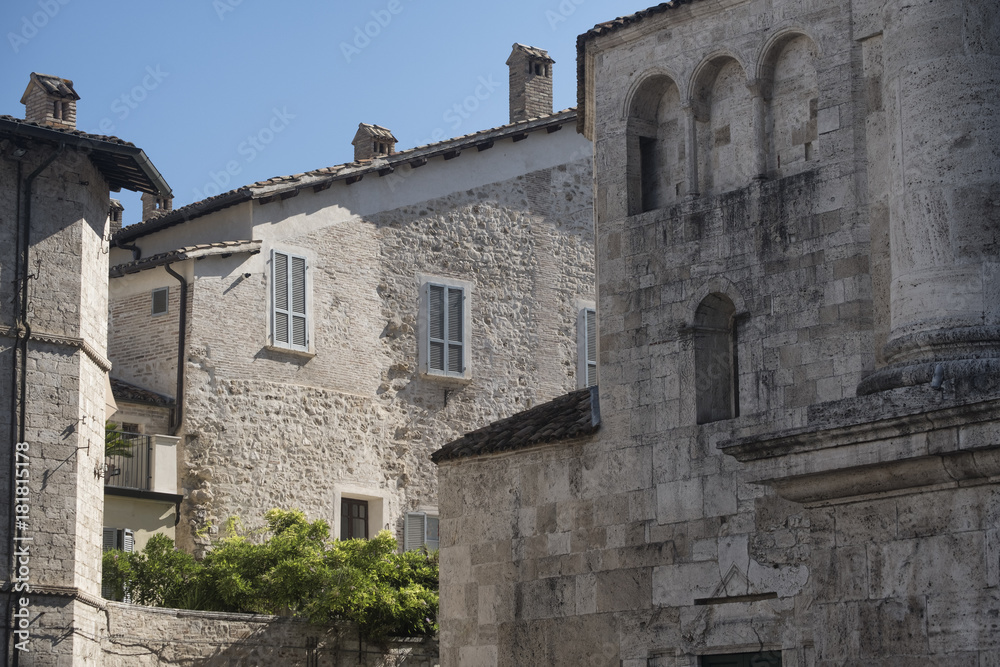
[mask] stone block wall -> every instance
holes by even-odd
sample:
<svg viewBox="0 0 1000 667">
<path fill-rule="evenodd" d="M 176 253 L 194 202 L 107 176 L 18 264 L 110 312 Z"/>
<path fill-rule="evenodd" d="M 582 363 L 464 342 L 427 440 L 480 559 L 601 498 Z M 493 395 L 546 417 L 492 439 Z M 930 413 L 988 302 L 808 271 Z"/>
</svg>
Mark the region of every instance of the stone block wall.
<svg viewBox="0 0 1000 667">
<path fill-rule="evenodd" d="M 157 667 L 166 665 L 207 667 L 239 664 L 311 667 L 317 665 L 340 667 L 435 667 L 438 663 L 437 641 L 427 639 L 394 639 L 381 646 L 362 641 L 354 625 L 316 626 L 291 618 L 259 615 L 185 611 L 144 607 L 108 602 L 105 615 L 106 629 L 100 634 L 104 667 Z"/>
<path fill-rule="evenodd" d="M 998 337 L 979 295 L 993 289 L 998 216 L 984 215 L 980 226 L 963 226 L 965 206 L 951 206 L 955 173 L 983 161 L 988 143 L 955 143 L 934 166 L 924 161 L 933 142 L 916 142 L 927 122 L 896 105 L 904 98 L 934 114 L 941 99 L 918 88 L 891 88 L 883 77 L 943 86 L 978 80 L 985 62 L 995 69 L 995 48 L 984 46 L 980 32 L 958 30 L 996 12 L 994 3 L 776 2 L 702 0 L 655 7 L 583 40 L 585 125 L 595 143 L 601 428 L 589 439 L 447 462 L 441 465 L 442 665 L 700 665 L 704 656 L 780 651 L 783 665 L 993 664 L 1000 656 L 994 636 L 998 561 L 994 532 L 1000 438 L 996 416 Z M 961 111 L 974 97 L 991 118 L 996 78 L 966 87 L 955 115 L 939 115 L 935 136 L 983 136 L 984 126 Z M 934 181 L 934 202 L 917 212 L 901 192 L 929 187 Z M 993 166 L 976 173 L 973 200 L 997 186 Z M 968 335 L 980 341 L 975 364 L 961 357 Z M 938 41 L 930 33 L 939 19 L 956 28 Z M 926 331 L 915 339 L 894 330 L 898 321 Z M 909 170 L 911 151 L 925 168 Z M 957 71 L 938 80 L 946 62 Z M 970 162 L 949 167 L 960 154 Z"/>
<path fill-rule="evenodd" d="M 29 512 L 20 528 L 30 552 L 27 562 L 31 619 L 30 653 L 21 655 L 21 665 L 81 665 L 97 652 L 90 627 L 97 624 L 85 600 L 99 595 L 103 486 L 95 470 L 103 460 L 105 397 L 107 302 L 107 254 L 102 250 L 108 222 L 107 183 L 85 154 L 68 147 L 34 180 L 31 205 L 29 308 L 25 321 L 30 332 L 25 362 L 26 394 L 24 403 Z M 15 298 L 15 237 L 19 219 L 13 203 L 18 181 L 14 164 L 4 161 L 3 181 L 11 185 L 0 202 L 7 220 L 0 267 L 8 304 Z M 4 369 L 0 390 L 4 402 L 3 461 L 8 471 L 17 431 L 10 428 L 10 397 L 18 388 L 11 376 L 13 365 L 12 308 L 4 308 Z M 26 156 L 21 175 L 28 175 L 57 149 L 32 144 Z M 13 539 L 5 519 L 1 541 L 5 566 Z M 80 635 L 66 635 L 70 627 L 80 628 Z"/>
</svg>

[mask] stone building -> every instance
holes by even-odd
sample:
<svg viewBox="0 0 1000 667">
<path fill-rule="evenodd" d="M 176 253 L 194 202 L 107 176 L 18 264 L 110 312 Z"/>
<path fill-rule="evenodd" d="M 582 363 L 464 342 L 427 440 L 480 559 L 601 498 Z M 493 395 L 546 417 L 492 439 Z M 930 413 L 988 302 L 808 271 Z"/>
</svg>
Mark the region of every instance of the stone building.
<svg viewBox="0 0 1000 667">
<path fill-rule="evenodd" d="M 576 110 L 551 112 L 552 61 L 543 50 L 515 45 L 510 61 L 522 86 L 511 91 L 511 124 L 400 152 L 390 129 L 362 122 L 354 138 L 354 162 L 256 183 L 178 209 L 159 201 L 143 222 L 116 233 L 111 258 L 109 350 L 115 380 L 165 399 L 161 405 L 140 404 L 119 393 L 120 419 L 141 432 L 178 437 L 178 479 L 184 498 L 176 533 L 179 546 L 198 552 L 232 514 L 252 522 L 270 507 L 301 508 L 311 519 L 327 519 L 335 537 L 364 537 L 387 527 L 409 546 L 435 545 L 437 528 L 436 469 L 428 456 L 442 442 L 593 381 L 596 358 L 587 358 L 586 329 L 594 320 L 593 221 L 591 143 L 575 132 Z M 545 66 L 527 76 L 528 65 L 536 60 Z"/>
<path fill-rule="evenodd" d="M 437 452 L 442 543 L 442 665 L 618 665 L 622 666 L 1000 664 L 1000 212 L 1000 7 L 989 0 L 801 2 L 790 0 L 678 0 L 599 25 L 578 39 L 579 128 L 595 145 L 600 390 L 573 393 L 463 436 Z"/>
<path fill-rule="evenodd" d="M 26 106 L 26 119 L 0 116 L 0 307 L 0 464 L 0 490 L 5 516 L 0 521 L 0 558 L 4 565 L 0 611 L 3 628 L 3 663 L 30 666 L 98 664 L 101 648 L 98 636 L 106 622 L 100 592 L 101 531 L 103 510 L 104 426 L 111 401 L 107 374 L 111 367 L 107 354 L 109 191 L 123 188 L 169 196 L 170 189 L 140 148 L 116 138 L 75 131 L 77 94 L 70 80 L 33 73 L 22 100 Z"/>
</svg>

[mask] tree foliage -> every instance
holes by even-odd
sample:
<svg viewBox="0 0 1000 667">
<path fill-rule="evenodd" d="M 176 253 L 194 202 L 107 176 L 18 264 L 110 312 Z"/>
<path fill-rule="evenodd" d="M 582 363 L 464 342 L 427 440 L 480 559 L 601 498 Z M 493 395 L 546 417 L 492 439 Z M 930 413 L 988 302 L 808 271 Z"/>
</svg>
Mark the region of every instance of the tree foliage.
<svg viewBox="0 0 1000 667">
<path fill-rule="evenodd" d="M 244 531 L 237 520 L 229 521 L 227 534 L 201 562 L 174 548 L 171 539 L 155 534 L 140 553 L 109 551 L 103 556 L 104 578 L 118 600 L 126 597 L 137 604 L 199 610 L 294 615 L 322 624 L 343 620 L 355 622 L 367 640 L 380 640 L 390 636 L 422 636 L 437 632 L 438 592 L 438 552 L 413 551 L 398 554 L 396 541 L 388 531 L 382 531 L 372 540 L 330 541 L 328 524 L 321 520 L 308 523 L 302 511 L 273 509 L 266 513 L 266 527 L 260 531 Z"/>
</svg>

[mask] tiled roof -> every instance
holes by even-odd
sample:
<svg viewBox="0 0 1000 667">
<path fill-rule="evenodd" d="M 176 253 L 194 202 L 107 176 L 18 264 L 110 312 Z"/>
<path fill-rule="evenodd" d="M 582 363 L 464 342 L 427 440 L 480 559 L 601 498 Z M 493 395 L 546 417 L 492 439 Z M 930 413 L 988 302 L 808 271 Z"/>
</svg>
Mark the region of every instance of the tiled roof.
<svg viewBox="0 0 1000 667">
<path fill-rule="evenodd" d="M 90 159 L 106 178 L 111 188 L 121 188 L 163 196 L 171 196 L 170 187 L 142 150 L 131 143 L 113 136 L 91 134 L 73 129 L 62 129 L 6 115 L 0 115 L 0 135 L 45 142 L 56 145 L 63 144 L 86 151 Z"/>
<path fill-rule="evenodd" d="M 518 43 L 514 43 L 511 50 L 516 50 L 524 52 L 534 58 L 553 63 L 556 62 L 549 56 L 548 52 L 542 49 Z"/>
<path fill-rule="evenodd" d="M 32 72 L 30 76 L 30 80 L 29 85 L 25 92 L 25 96 L 22 97 L 21 104 L 25 103 L 27 90 L 30 90 L 30 82 L 33 82 L 40 86 L 47 94 L 64 99 L 79 100 L 80 96 L 74 90 L 72 81 L 55 76 Z"/>
<path fill-rule="evenodd" d="M 393 142 L 397 141 L 389 129 L 375 124 L 359 123 L 359 129 L 358 134 L 363 129 L 371 136 L 382 139 L 389 140 Z"/>
<path fill-rule="evenodd" d="M 635 13 L 598 24 L 593 28 L 577 37 L 577 86 L 578 92 L 577 107 L 580 112 L 577 119 L 577 127 L 579 132 L 584 133 L 585 117 L 585 85 L 587 80 L 586 75 L 585 48 L 586 42 L 595 37 L 604 35 L 640 21 L 646 18 L 695 1 L 696 0 L 674 0 L 670 2 L 662 3 Z"/>
<path fill-rule="evenodd" d="M 580 437 L 594 433 L 600 427 L 599 389 L 595 386 L 566 394 L 553 400 L 471 432 L 447 444 L 430 456 L 435 463 L 467 457 L 522 449 L 546 443 Z"/>
<path fill-rule="evenodd" d="M 175 403 L 174 399 L 142 388 L 137 386 L 114 378 L 110 378 L 113 395 L 116 401 L 126 402 L 139 403 L 164 407 L 173 407 Z"/>
<path fill-rule="evenodd" d="M 228 255 L 240 253 L 255 254 L 260 252 L 262 241 L 258 240 L 240 240 L 194 245 L 181 248 L 114 266 L 109 271 L 109 277 L 115 278 L 183 260 L 194 259 L 217 255 Z"/>
<path fill-rule="evenodd" d="M 408 164 L 412 167 L 425 164 L 428 159 L 441 156 L 456 156 L 466 149 L 486 150 L 496 141 L 509 138 L 518 140 L 538 131 L 554 132 L 564 125 L 576 122 L 576 109 L 571 108 L 541 117 L 520 121 L 430 144 L 419 146 L 374 159 L 347 163 L 296 174 L 276 177 L 261 181 L 167 212 L 160 216 L 124 228 L 114 236 L 113 241 L 126 242 L 240 203 L 255 200 L 265 203 L 294 195 L 304 188 L 324 189 L 336 181 L 345 180 L 349 183 L 355 182 L 374 172 L 381 176 L 393 173 L 396 168 Z"/>
</svg>

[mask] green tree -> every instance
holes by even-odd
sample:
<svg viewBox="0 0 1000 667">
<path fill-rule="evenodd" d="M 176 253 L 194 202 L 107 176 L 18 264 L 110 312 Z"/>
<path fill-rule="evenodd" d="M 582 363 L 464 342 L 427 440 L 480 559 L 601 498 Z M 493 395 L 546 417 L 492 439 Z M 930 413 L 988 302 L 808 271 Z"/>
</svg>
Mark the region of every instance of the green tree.
<svg viewBox="0 0 1000 667">
<path fill-rule="evenodd" d="M 388 531 L 382 531 L 372 540 L 331 541 L 325 521 L 308 522 L 302 511 L 273 509 L 265 514 L 266 524 L 260 531 L 245 531 L 237 519 L 228 521 L 226 534 L 200 563 L 173 548 L 170 539 L 155 535 L 141 553 L 107 552 L 104 557 L 104 578 L 118 596 L 127 595 L 133 603 L 201 610 L 296 615 L 321 625 L 344 619 L 355 622 L 366 639 L 380 640 L 390 636 L 426 636 L 437 632 L 438 594 L 438 554 L 425 551 L 398 553 L 396 541 Z"/>
</svg>

